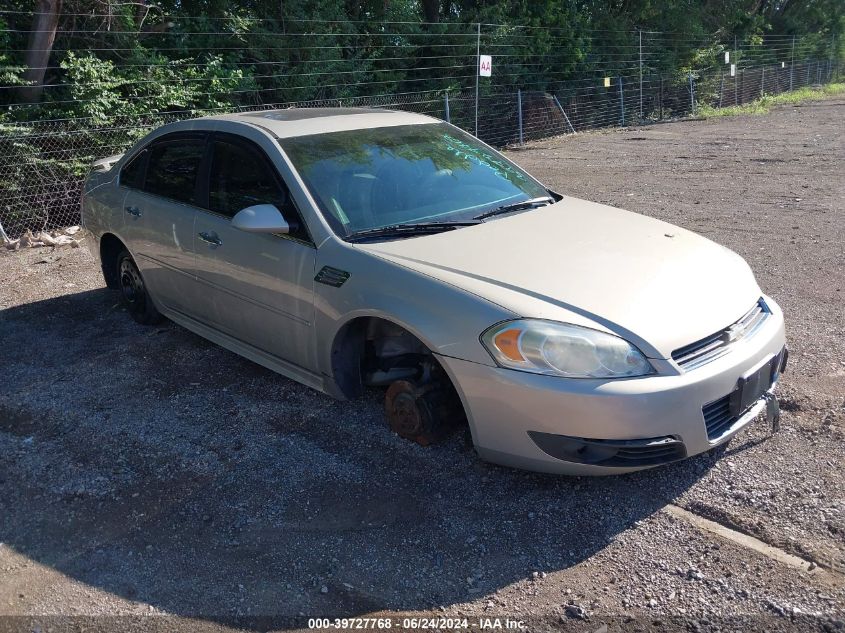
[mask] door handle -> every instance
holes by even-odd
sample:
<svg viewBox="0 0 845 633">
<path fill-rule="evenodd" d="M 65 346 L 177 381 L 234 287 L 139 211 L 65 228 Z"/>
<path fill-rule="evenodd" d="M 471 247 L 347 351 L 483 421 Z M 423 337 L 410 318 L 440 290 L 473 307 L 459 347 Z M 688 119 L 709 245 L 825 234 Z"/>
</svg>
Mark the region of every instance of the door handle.
<svg viewBox="0 0 845 633">
<path fill-rule="evenodd" d="M 197 234 L 201 240 L 215 247 L 222 245 L 222 240 L 213 232 L 201 232 Z"/>
<path fill-rule="evenodd" d="M 134 206 L 127 206 L 126 205 L 125 210 L 126 213 L 135 217 L 141 217 L 142 214 L 141 211 L 138 207 Z"/>
</svg>

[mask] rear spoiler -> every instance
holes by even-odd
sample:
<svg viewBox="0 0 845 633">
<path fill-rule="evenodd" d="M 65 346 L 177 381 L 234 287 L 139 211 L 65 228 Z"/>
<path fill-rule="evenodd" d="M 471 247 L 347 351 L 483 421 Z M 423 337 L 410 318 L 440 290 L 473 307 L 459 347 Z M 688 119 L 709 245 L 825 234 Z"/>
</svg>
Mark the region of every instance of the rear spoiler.
<svg viewBox="0 0 845 633">
<path fill-rule="evenodd" d="M 105 158 L 94 161 L 91 166 L 92 171 L 103 172 L 107 172 L 122 158 L 123 154 L 119 154 L 111 156 Z"/>
</svg>

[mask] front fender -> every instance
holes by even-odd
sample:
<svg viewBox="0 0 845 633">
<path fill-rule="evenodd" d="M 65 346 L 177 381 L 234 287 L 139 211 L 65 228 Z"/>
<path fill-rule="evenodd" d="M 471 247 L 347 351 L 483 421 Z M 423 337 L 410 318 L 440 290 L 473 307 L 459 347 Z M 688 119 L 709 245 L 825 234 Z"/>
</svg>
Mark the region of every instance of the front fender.
<svg viewBox="0 0 845 633">
<path fill-rule="evenodd" d="M 344 327 L 357 318 L 376 317 L 395 323 L 414 335 L 434 353 L 492 366 L 496 364 L 480 343 L 479 337 L 486 328 L 498 322 L 515 317 L 513 313 L 478 296 L 422 273 L 335 240 L 328 240 L 318 251 L 317 271 L 327 266 L 347 272 L 350 277 L 338 287 L 315 281 L 315 317 L 318 370 L 326 376 L 332 376 L 332 351 L 336 338 Z"/>
</svg>

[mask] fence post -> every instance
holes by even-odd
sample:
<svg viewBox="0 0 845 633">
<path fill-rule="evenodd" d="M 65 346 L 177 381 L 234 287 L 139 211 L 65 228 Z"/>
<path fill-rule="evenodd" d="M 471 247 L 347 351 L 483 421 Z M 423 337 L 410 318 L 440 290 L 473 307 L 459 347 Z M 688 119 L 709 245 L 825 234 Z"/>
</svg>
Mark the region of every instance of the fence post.
<svg viewBox="0 0 845 633">
<path fill-rule="evenodd" d="M 793 35 L 791 47 L 790 73 L 789 90 L 792 91 L 793 89 L 794 61 L 795 36 Z"/>
<path fill-rule="evenodd" d="M 477 52 L 475 68 L 475 136 L 478 137 L 478 119 L 479 97 L 479 85 L 480 63 L 480 44 L 481 24 L 477 22 Z"/>
<path fill-rule="evenodd" d="M 719 99 L 719 103 L 718 107 L 721 108 L 722 106 L 723 97 L 724 77 L 724 73 L 720 73 L 720 82 Z"/>
<path fill-rule="evenodd" d="M 448 90 L 444 92 L 445 106 L 445 119 L 447 123 L 450 123 L 450 108 Z"/>
<path fill-rule="evenodd" d="M 620 104 L 620 108 L 621 126 L 624 127 L 625 125 L 624 96 L 623 85 L 623 79 L 621 75 L 619 77 L 619 86 Z"/>
<path fill-rule="evenodd" d="M 659 120 L 663 120 L 663 78 L 661 75 L 660 79 L 659 98 Z"/>
<path fill-rule="evenodd" d="M 735 89 L 735 101 L 734 105 L 736 106 L 739 105 L 738 96 L 739 71 L 736 69 L 734 69 Z"/>
<path fill-rule="evenodd" d="M 737 36 L 735 34 L 734 41 L 734 52 L 733 65 L 735 82 L 735 101 L 734 106 L 739 105 L 738 96 L 739 93 L 738 88 L 739 76 L 740 72 L 739 69 L 738 46 Z"/>
<path fill-rule="evenodd" d="M 639 117 L 641 121 L 643 118 L 643 67 L 642 44 L 642 32 L 640 29 L 639 34 L 639 103 Z"/>
<path fill-rule="evenodd" d="M 764 91 L 765 71 L 765 67 L 761 67 L 761 82 L 760 93 L 760 97 L 761 99 L 764 95 Z"/>
<path fill-rule="evenodd" d="M 553 93 L 553 97 L 555 102 L 562 113 L 573 134 L 577 133 L 574 128 L 570 120 L 562 106 L 559 101 L 557 97 Z"/>
<path fill-rule="evenodd" d="M 519 141 L 520 145 L 524 145 L 523 130 L 523 121 L 522 102 L 521 89 L 518 89 L 518 95 L 517 93 L 518 101 L 518 121 L 519 137 Z"/>
<path fill-rule="evenodd" d="M 692 71 L 689 71 L 689 87 L 691 100 L 691 104 L 692 114 L 694 115 L 696 111 L 695 95 L 694 88 L 694 83 Z"/>
</svg>

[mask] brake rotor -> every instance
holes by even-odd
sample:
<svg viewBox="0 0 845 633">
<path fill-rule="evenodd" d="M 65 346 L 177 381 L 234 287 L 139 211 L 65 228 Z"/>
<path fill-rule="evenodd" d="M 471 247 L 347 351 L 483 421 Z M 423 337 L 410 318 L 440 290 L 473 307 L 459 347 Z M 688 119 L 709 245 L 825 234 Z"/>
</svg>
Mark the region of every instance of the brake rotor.
<svg viewBox="0 0 845 633">
<path fill-rule="evenodd" d="M 399 380 L 392 383 L 388 389 L 385 399 L 385 409 L 390 428 L 401 437 L 412 440 L 424 446 L 429 444 L 435 439 L 431 436 L 432 424 L 431 413 L 424 403 L 419 400 L 421 394 L 420 390 L 408 381 Z"/>
</svg>

